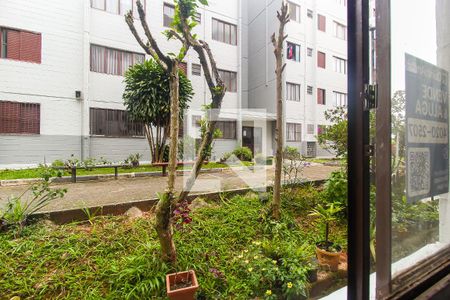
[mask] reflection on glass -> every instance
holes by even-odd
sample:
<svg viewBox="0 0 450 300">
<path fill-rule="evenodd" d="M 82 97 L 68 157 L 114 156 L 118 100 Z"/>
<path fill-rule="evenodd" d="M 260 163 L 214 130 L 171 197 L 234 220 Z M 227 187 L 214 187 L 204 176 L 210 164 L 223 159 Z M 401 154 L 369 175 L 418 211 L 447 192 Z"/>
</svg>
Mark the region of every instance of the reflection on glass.
<svg viewBox="0 0 450 300">
<path fill-rule="evenodd" d="M 450 9 L 448 1 L 399 0 L 391 2 L 392 9 L 392 142 L 392 271 L 394 275 L 435 253 L 449 242 L 450 228 L 445 224 L 449 224 L 448 171 L 448 80 L 449 62 L 444 59 L 450 55 L 450 48 L 445 46 L 449 39 L 445 32 L 449 26 Z"/>
</svg>

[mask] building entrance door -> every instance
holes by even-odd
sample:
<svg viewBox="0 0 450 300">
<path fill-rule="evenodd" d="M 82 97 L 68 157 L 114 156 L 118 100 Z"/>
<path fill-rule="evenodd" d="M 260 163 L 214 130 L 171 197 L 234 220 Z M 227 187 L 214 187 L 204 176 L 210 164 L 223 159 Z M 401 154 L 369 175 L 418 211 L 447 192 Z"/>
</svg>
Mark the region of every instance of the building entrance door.
<svg viewBox="0 0 450 300">
<path fill-rule="evenodd" d="M 262 128 L 256 127 L 243 127 L 242 130 L 242 145 L 243 147 L 247 147 L 252 151 L 253 155 L 257 154 L 262 152 Z"/>
</svg>

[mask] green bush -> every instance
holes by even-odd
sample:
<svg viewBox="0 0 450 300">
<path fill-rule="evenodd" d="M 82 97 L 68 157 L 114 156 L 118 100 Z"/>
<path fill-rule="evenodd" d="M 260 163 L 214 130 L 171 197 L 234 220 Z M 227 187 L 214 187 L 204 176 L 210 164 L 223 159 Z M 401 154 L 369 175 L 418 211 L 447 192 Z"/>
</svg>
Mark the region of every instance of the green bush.
<svg viewBox="0 0 450 300">
<path fill-rule="evenodd" d="M 252 161 L 253 157 L 252 151 L 247 147 L 238 147 L 231 153 L 234 154 L 239 160 L 244 161 Z"/>
<path fill-rule="evenodd" d="M 334 171 L 326 182 L 324 186 L 324 192 L 323 190 L 324 199 L 329 203 L 338 203 L 342 207 L 347 208 L 348 186 L 347 174 L 344 169 L 340 169 L 339 171 Z"/>
</svg>

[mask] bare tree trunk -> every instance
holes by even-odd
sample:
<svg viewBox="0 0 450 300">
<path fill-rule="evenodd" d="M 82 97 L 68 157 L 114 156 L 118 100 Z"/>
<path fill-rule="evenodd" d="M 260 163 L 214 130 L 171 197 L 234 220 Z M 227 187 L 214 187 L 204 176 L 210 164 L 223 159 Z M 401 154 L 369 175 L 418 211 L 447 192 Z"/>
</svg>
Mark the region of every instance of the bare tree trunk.
<svg viewBox="0 0 450 300">
<path fill-rule="evenodd" d="M 203 164 L 206 159 L 206 154 L 207 154 L 205 150 L 210 146 L 213 141 L 215 128 L 216 124 L 216 120 L 215 118 L 209 121 L 208 127 L 205 134 L 202 138 L 202 142 L 198 150 L 197 157 L 195 163 L 187 181 L 183 188 L 183 189 L 178 198 L 177 203 L 185 201 L 195 183 L 195 179 L 196 180 L 201 170 Z"/>
<path fill-rule="evenodd" d="M 153 136 L 152 131 L 152 127 L 151 127 L 147 124 L 144 125 L 144 126 L 146 138 L 147 138 L 149 144 L 151 156 L 152 162 L 155 162 L 156 155 L 157 153 L 155 152 Z"/>
<path fill-rule="evenodd" d="M 286 38 L 284 31 L 285 26 L 289 20 L 288 8 L 287 4 L 283 2 L 281 10 L 281 14 L 279 11 L 277 14 L 280 24 L 278 36 L 277 39 L 273 33 L 272 42 L 275 48 L 274 52 L 276 59 L 276 100 L 277 104 L 276 135 L 276 144 L 277 142 L 276 150 L 275 173 L 272 210 L 273 218 L 279 220 L 281 216 L 281 181 L 283 145 L 283 84 L 282 77 L 285 66 L 283 63 L 283 45 Z"/>
<path fill-rule="evenodd" d="M 174 62 L 171 67 L 170 74 L 171 119 L 170 120 L 170 149 L 168 168 L 168 181 L 167 188 L 163 196 L 159 200 L 156 210 L 156 222 L 155 226 L 161 246 L 164 260 L 170 262 L 176 262 L 176 249 L 173 240 L 173 230 L 171 222 L 172 206 L 174 195 L 174 190 L 176 175 L 177 161 L 178 139 L 179 115 L 179 83 L 178 64 Z"/>
</svg>

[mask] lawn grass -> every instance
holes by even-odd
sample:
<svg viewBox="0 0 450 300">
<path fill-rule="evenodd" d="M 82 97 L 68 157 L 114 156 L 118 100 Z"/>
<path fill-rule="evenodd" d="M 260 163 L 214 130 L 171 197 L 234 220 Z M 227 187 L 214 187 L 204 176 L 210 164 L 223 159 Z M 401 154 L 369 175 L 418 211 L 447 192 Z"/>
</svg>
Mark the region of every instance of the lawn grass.
<svg viewBox="0 0 450 300">
<path fill-rule="evenodd" d="M 0 180 L 28 179 L 37 178 L 41 178 L 41 170 L 38 168 L 29 168 L 27 169 L 10 169 L 0 170 Z M 118 170 L 119 174 L 130 173 L 155 172 L 160 172 L 162 171 L 161 167 L 156 167 L 149 165 L 142 165 L 135 168 L 119 168 Z M 90 175 L 99 175 L 114 174 L 114 168 L 110 168 L 94 169 L 89 170 L 80 168 L 81 169 L 77 169 L 77 176 Z M 203 169 L 224 168 L 228 168 L 229 166 L 221 163 L 215 162 L 210 162 L 202 167 Z M 181 166 L 177 169 L 181 170 L 185 169 L 186 170 L 192 169 L 192 166 Z M 242 162 L 243 165 L 248 166 L 252 164 L 248 162 Z M 70 174 L 66 171 L 64 171 L 63 176 L 70 176 Z"/>
<path fill-rule="evenodd" d="M 0 299 L 7 299 L 16 296 L 26 299 L 165 299 L 165 275 L 170 272 L 195 269 L 200 286 L 197 299 L 264 299 L 267 289 L 282 297 L 288 293 L 297 292 L 306 293 L 307 287 L 306 273 L 311 269 L 309 262 L 314 255 L 314 245 L 319 233 L 316 227 L 302 228 L 304 222 L 309 219 L 307 208 L 300 214 L 285 205 L 282 221 L 276 222 L 267 217 L 266 205 L 255 193 L 244 196 L 236 196 L 230 199 L 223 197 L 221 204 L 214 203 L 193 213 L 193 222 L 174 234 L 178 255 L 178 263 L 171 267 L 160 260 L 159 246 L 153 226 L 153 219 L 151 215 L 133 221 L 123 217 L 99 217 L 92 220 L 92 225 L 78 223 L 56 226 L 43 222 L 26 227 L 20 238 L 15 238 L 12 232 L 0 234 Z M 345 240 L 345 225 L 333 227 L 334 236 L 339 236 L 339 240 Z M 287 283 L 291 283 L 293 287 L 287 289 Z M 302 222 L 294 221 L 301 216 Z"/>
</svg>

